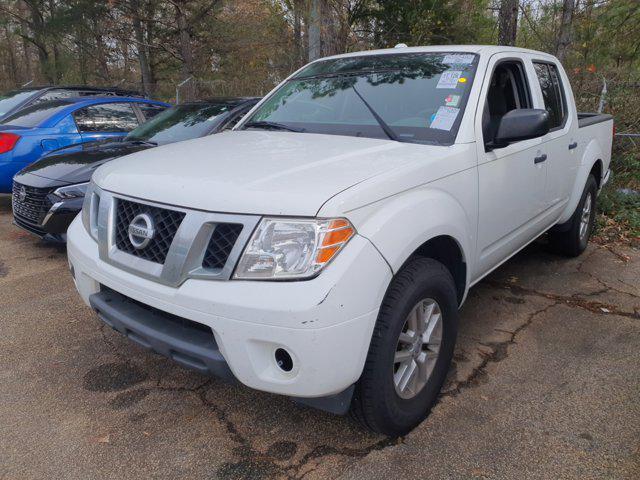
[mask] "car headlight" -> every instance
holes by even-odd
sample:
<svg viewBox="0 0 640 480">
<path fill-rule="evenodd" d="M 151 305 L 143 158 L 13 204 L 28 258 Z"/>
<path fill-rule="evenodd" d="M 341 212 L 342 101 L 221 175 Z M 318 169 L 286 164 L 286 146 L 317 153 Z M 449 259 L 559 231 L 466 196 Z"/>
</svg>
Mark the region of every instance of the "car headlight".
<svg viewBox="0 0 640 480">
<path fill-rule="evenodd" d="M 94 240 L 98 241 L 97 224 L 98 210 L 100 198 L 94 187 L 93 183 L 89 182 L 86 185 L 84 200 L 81 212 L 81 216 L 82 222 L 86 230 Z"/>
<path fill-rule="evenodd" d="M 77 184 L 57 188 L 53 193 L 57 196 L 63 199 L 84 198 L 86 194 L 89 182 Z"/>
<path fill-rule="evenodd" d="M 234 275 L 235 279 L 258 279 L 267 280 L 311 278 L 319 273 L 338 253 L 356 233 L 354 228 L 347 219 L 297 219 L 263 218 L 244 250 Z"/>
</svg>

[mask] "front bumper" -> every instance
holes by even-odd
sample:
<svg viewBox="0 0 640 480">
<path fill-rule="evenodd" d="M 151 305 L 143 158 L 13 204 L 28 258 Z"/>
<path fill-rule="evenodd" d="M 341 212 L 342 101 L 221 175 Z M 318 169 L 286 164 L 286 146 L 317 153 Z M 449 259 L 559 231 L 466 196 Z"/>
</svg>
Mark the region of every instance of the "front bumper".
<svg viewBox="0 0 640 480">
<path fill-rule="evenodd" d="M 244 281 L 217 281 L 192 278 L 175 288 L 124 271 L 99 259 L 97 243 L 88 235 L 80 220 L 76 219 L 69 228 L 67 251 L 77 288 L 85 303 L 100 311 L 100 292 L 111 290 L 137 303 L 211 328 L 217 349 L 234 378 L 252 388 L 294 397 L 315 398 L 340 394 L 356 382 L 362 372 L 378 310 L 392 275 L 386 262 L 368 240 L 355 236 L 337 258 L 323 273 L 313 280 L 288 282 Z M 290 372 L 280 370 L 273 354 L 277 348 L 284 348 L 293 358 L 293 367 Z M 192 358 L 179 363 L 219 375 L 221 370 L 207 365 L 207 361 L 193 363 Z M 150 347 L 172 358 L 171 342 L 153 345 L 145 334 Z M 126 333 L 127 326 L 121 323 L 115 328 Z M 103 304 L 101 318 L 106 318 Z"/>
</svg>

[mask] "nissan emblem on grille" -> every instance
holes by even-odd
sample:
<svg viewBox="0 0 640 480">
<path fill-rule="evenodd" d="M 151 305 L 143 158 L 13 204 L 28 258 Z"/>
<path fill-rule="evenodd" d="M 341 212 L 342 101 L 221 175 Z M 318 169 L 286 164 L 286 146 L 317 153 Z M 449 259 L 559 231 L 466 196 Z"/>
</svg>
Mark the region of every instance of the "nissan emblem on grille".
<svg viewBox="0 0 640 480">
<path fill-rule="evenodd" d="M 24 202 L 27 196 L 27 192 L 25 187 L 23 186 L 22 185 L 19 191 L 18 198 L 20 202 Z"/>
<path fill-rule="evenodd" d="M 143 249 L 148 245 L 155 235 L 155 231 L 153 218 L 148 213 L 140 213 L 131 222 L 128 228 L 128 236 L 131 243 L 136 249 Z"/>
</svg>

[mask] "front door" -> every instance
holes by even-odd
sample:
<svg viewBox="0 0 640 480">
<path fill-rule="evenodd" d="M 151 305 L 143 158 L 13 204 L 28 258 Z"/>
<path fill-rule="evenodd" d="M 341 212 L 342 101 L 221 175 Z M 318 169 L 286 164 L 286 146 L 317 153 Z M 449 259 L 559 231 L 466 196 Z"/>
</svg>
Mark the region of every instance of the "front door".
<svg viewBox="0 0 640 480">
<path fill-rule="evenodd" d="M 533 98 L 526 78 L 534 76 L 532 65 L 520 59 L 510 58 L 507 53 L 493 56 L 488 67 L 481 95 L 481 106 L 476 115 L 476 131 L 482 132 L 482 140 L 478 142 L 478 158 L 479 206 L 477 246 L 478 257 L 475 278 L 480 277 L 495 267 L 524 245 L 541 233 L 538 220 L 545 208 L 545 191 L 547 179 L 547 168 L 540 138 L 520 141 L 503 148 L 491 148 L 490 144 L 502 116 L 512 110 L 522 108 L 533 108 Z"/>
</svg>

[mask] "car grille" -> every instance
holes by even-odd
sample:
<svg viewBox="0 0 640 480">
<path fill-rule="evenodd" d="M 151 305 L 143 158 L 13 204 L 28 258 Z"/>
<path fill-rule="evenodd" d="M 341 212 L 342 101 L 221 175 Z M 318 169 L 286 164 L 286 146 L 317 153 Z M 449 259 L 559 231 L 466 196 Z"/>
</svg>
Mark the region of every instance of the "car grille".
<svg viewBox="0 0 640 480">
<path fill-rule="evenodd" d="M 115 228 L 117 248 L 132 255 L 160 264 L 164 264 L 170 247 L 181 223 L 185 216 L 184 212 L 161 208 L 129 201 L 122 199 L 117 199 Z M 144 213 L 153 217 L 155 233 L 151 241 L 143 248 L 135 248 L 129 238 L 128 228 L 133 219 L 138 215 Z"/>
<path fill-rule="evenodd" d="M 37 188 L 23 185 L 14 181 L 12 195 L 12 204 L 14 216 L 23 223 L 28 223 L 34 225 L 40 225 L 44 217 L 52 205 L 46 196 L 53 191 L 49 188 Z M 26 194 L 24 199 L 20 198 L 23 187 Z"/>
<path fill-rule="evenodd" d="M 216 226 L 208 244 L 202 264 L 203 268 L 220 269 L 224 267 L 231 252 L 243 228 L 242 224 L 222 223 Z"/>
</svg>

